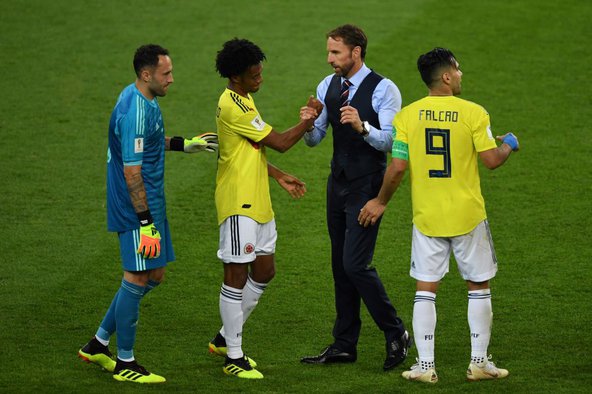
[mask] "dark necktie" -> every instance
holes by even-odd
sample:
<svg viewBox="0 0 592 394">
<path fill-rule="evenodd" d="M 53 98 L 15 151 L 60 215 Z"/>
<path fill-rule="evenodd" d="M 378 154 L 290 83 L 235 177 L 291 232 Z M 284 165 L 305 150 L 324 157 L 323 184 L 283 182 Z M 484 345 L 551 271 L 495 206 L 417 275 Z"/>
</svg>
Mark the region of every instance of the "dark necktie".
<svg viewBox="0 0 592 394">
<path fill-rule="evenodd" d="M 348 101 L 349 95 L 349 89 L 352 84 L 348 79 L 345 79 L 342 84 L 340 98 L 340 107 L 341 107 L 349 105 L 349 99 Z"/>
</svg>

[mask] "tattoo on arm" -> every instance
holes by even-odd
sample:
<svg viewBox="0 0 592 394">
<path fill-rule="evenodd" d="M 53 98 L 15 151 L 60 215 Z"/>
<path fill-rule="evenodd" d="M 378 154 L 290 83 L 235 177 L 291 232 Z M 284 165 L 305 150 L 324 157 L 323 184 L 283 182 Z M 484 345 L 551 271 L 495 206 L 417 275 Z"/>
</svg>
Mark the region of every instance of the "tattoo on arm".
<svg viewBox="0 0 592 394">
<path fill-rule="evenodd" d="M 131 166 L 127 167 L 124 167 L 124 173 L 129 194 L 136 213 L 145 211 L 149 209 L 147 202 L 147 198 L 143 180 L 141 172 L 141 166 Z"/>
</svg>

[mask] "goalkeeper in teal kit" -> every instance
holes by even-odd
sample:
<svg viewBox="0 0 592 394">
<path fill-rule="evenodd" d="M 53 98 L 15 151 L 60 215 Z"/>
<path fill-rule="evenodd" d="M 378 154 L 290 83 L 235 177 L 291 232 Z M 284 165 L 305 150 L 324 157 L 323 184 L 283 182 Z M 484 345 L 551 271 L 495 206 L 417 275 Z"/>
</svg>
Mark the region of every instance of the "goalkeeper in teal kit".
<svg viewBox="0 0 592 394">
<path fill-rule="evenodd" d="M 167 50 L 157 45 L 146 45 L 137 49 L 133 62 L 137 80 L 122 91 L 112 113 L 109 128 L 109 144 L 107 158 L 107 208 L 108 230 L 118 234 L 123 271 L 123 280 L 95 335 L 79 352 L 79 356 L 86 361 L 95 363 L 112 373 L 115 380 L 142 383 L 160 383 L 165 381 L 164 377 L 149 372 L 136 361 L 133 353 L 141 299 L 163 281 L 166 264 L 175 260 L 167 218 L 164 190 L 164 150 L 173 150 L 191 153 L 202 151 L 215 151 L 217 147 L 217 136 L 211 132 L 189 140 L 181 137 L 165 137 L 165 129 L 157 97 L 165 96 L 169 87 L 173 82 L 172 63 Z M 108 346 L 110 338 L 115 332 L 117 336 L 117 359 L 113 358 Z"/>
</svg>

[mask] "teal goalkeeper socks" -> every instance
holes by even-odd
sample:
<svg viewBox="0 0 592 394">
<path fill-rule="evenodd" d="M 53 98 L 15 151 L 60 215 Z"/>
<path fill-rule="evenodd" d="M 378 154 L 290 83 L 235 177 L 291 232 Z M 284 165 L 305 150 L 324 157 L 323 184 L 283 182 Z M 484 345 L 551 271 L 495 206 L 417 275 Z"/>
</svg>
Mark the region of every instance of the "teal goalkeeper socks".
<svg viewBox="0 0 592 394">
<path fill-rule="evenodd" d="M 115 309 L 116 307 L 118 297 L 121 289 L 120 288 L 113 298 L 112 302 L 103 319 L 95 335 L 102 340 L 108 342 L 111 336 L 115 333 L 116 329 Z M 144 296 L 149 292 L 162 283 L 160 281 L 149 280 L 145 288 L 144 292 Z"/>
<path fill-rule="evenodd" d="M 146 289 L 144 286 L 139 286 L 128 282 L 124 279 L 122 282 L 115 309 L 115 316 L 117 331 L 118 358 L 123 359 L 133 359 L 133 347 L 135 342 L 136 332 L 136 328 L 139 316 L 139 306 Z"/>
<path fill-rule="evenodd" d="M 114 333 L 116 329 L 115 310 L 119 293 L 122 292 L 120 288 L 115 295 L 110 306 L 105 315 L 97 331 L 96 336 L 104 341 L 109 341 L 110 337 Z"/>
<path fill-rule="evenodd" d="M 159 285 L 160 285 L 161 282 L 155 281 L 151 279 L 150 279 L 145 287 L 144 296 L 149 292 Z"/>
</svg>

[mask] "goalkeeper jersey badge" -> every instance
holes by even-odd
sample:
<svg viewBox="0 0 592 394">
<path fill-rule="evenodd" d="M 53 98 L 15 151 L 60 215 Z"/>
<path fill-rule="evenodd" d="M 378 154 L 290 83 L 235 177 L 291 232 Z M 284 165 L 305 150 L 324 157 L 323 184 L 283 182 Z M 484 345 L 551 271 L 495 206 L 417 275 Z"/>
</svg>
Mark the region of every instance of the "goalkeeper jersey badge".
<svg viewBox="0 0 592 394">
<path fill-rule="evenodd" d="M 136 138 L 134 142 L 134 152 L 137 153 L 142 153 L 143 151 L 144 139 L 142 138 Z"/>
</svg>

